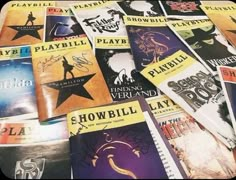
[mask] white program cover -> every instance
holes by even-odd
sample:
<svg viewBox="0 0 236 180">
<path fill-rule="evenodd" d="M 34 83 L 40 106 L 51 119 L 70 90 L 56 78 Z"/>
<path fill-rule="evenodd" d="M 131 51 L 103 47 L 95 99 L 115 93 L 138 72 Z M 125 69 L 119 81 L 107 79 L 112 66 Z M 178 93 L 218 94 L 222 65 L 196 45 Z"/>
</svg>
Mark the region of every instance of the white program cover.
<svg viewBox="0 0 236 180">
<path fill-rule="evenodd" d="M 74 4 L 70 6 L 78 21 L 79 22 L 86 33 L 91 42 L 93 42 L 93 38 L 96 36 L 100 35 L 107 36 L 117 36 L 115 35 L 127 36 L 126 28 L 125 27 L 123 20 L 123 16 L 126 15 L 125 13 L 115 1 L 85 1 L 87 2 L 83 2 L 76 4 Z"/>
<path fill-rule="evenodd" d="M 207 129 L 222 141 L 226 145 L 231 148 L 235 147 L 236 137 L 232 127 L 228 122 L 229 121 L 228 116 L 222 112 L 228 107 L 224 106 L 225 99 L 222 88 L 219 81 L 212 77 L 209 71 L 207 71 L 205 67 L 194 59 L 182 51 L 179 51 L 164 60 L 149 66 L 141 72 L 144 76 L 148 79 L 175 102 L 193 117 Z"/>
</svg>

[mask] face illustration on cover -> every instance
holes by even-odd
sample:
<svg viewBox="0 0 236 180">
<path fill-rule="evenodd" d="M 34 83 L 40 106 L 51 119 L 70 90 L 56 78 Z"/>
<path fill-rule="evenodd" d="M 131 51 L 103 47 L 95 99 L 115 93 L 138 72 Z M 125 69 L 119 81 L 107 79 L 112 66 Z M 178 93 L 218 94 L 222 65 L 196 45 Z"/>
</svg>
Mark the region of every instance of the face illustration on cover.
<svg viewBox="0 0 236 180">
<path fill-rule="evenodd" d="M 192 31 L 194 35 L 194 36 L 191 37 L 186 39 L 186 40 L 197 53 L 206 60 L 215 58 L 217 59 L 224 58 L 230 55 L 232 55 L 230 56 L 236 55 L 236 51 L 234 50 L 232 46 L 230 46 L 223 36 L 219 34 L 219 31 L 214 27 L 216 26 L 212 26 L 212 28 L 207 31 L 204 30 L 200 28 L 194 29 Z"/>
</svg>

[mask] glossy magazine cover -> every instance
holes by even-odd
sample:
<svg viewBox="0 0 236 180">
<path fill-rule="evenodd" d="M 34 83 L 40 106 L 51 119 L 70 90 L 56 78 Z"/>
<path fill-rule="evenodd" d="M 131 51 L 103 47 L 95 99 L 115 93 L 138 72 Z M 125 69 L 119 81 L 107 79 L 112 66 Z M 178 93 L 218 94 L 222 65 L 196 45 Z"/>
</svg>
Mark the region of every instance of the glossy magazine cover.
<svg viewBox="0 0 236 180">
<path fill-rule="evenodd" d="M 71 4 L 70 6 L 78 21 L 81 25 L 86 33 L 90 41 L 93 42 L 94 38 L 95 37 L 100 35 L 105 36 L 114 36 L 119 35 L 123 36 L 127 35 L 125 27 L 123 20 L 123 15 L 124 17 L 125 13 L 118 4 L 114 1 L 83 1 L 81 2 L 77 2 L 77 4 Z"/>
<path fill-rule="evenodd" d="M 139 71 L 143 70 L 144 68 L 153 63 L 160 61 L 166 57 L 181 49 L 182 50 L 189 54 L 191 54 L 190 50 L 183 44 L 169 28 L 166 24 L 167 20 L 164 16 L 158 17 L 151 17 L 129 16 L 125 16 L 124 19 L 127 30 L 133 57 L 135 62 L 136 68 Z"/>
<path fill-rule="evenodd" d="M 206 18 L 206 16 L 200 7 L 201 3 L 202 2 L 198 0 L 196 1 L 189 1 L 183 0 L 173 1 L 167 0 L 165 1 L 159 1 L 161 7 L 164 13 L 167 18 L 186 19 L 201 19 Z"/>
<path fill-rule="evenodd" d="M 208 19 L 204 20 L 179 21 L 167 22 L 168 25 L 173 31 L 189 48 L 204 66 L 213 74 L 217 74 L 217 66 L 224 65 L 234 67 L 236 64 L 236 50 L 229 44 L 225 38 L 219 31 L 212 22 Z"/>
<path fill-rule="evenodd" d="M 129 0 L 123 0 L 125 1 L 121 1 L 117 2 L 122 9 L 124 10 L 127 15 L 140 16 L 149 16 L 153 17 L 154 16 L 159 16 L 163 15 L 163 13 L 159 4 L 158 1 L 146 0 L 141 1 Z"/>
<path fill-rule="evenodd" d="M 46 42 L 51 41 L 55 41 L 72 39 L 80 37 L 86 37 L 86 35 L 80 24 L 79 24 L 70 8 L 52 7 L 47 7 L 45 11 L 46 11 L 45 23 L 44 36 L 44 41 Z"/>
<path fill-rule="evenodd" d="M 74 178 L 86 178 L 90 179 L 99 178 L 117 178 L 122 179 L 131 178 L 135 179 L 144 178 L 158 178 L 165 179 L 169 177 L 183 177 L 173 159 L 161 159 L 163 157 L 167 158 L 166 154 L 163 153 L 162 157 L 159 154 L 165 145 L 164 141 L 161 137 L 155 140 L 161 144 L 160 146 L 156 146 L 149 129 L 150 127 L 145 120 L 149 121 L 151 117 L 148 112 L 142 112 L 147 111 L 148 107 L 140 104 L 140 100 L 136 99 L 132 99 L 126 102 L 122 102 L 100 107 L 80 110 L 68 114 L 67 117 L 70 136 L 71 157 L 73 173 Z M 168 165 L 174 162 L 174 166 L 169 167 Z M 167 148 L 166 153 L 170 153 Z M 159 134 L 159 128 L 156 132 Z M 154 130 L 152 133 L 155 134 Z"/>
<path fill-rule="evenodd" d="M 94 49 L 95 55 L 102 71 L 105 79 L 110 91 L 112 97 L 114 101 L 119 101 L 131 98 L 137 96 L 151 97 L 159 95 L 160 91 L 140 74 L 140 73 L 136 71 L 134 61 L 132 56 L 128 38 L 127 36 L 111 37 L 107 37 L 101 36 L 95 38 Z"/>
<path fill-rule="evenodd" d="M 37 101 L 40 121 L 45 121 L 56 117 L 65 115 L 70 112 L 78 108 L 82 108 L 96 106 L 112 102 L 112 99 L 105 81 L 96 59 L 93 53 L 90 45 L 88 39 L 85 37 L 71 40 L 48 42 L 35 45 L 31 47 L 32 53 L 33 65 L 36 82 Z"/>
<path fill-rule="evenodd" d="M 165 136 L 168 140 L 176 154 L 187 175 L 191 179 L 201 179 L 205 178 L 214 179 L 224 179 L 233 178 L 236 174 L 236 167 L 232 151 L 228 150 L 226 146 L 221 143 L 208 131 L 193 118 L 181 108 L 173 101 L 166 96 L 164 95 L 159 97 L 149 98 L 147 100 L 151 110 L 155 117 Z"/>
<path fill-rule="evenodd" d="M 44 15 L 45 15 L 44 11 L 45 7 L 50 6 L 55 6 L 55 2 L 53 1 L 38 2 L 26 1 L 12 1 L 9 5 L 5 19 L 1 30 L 0 37 L 0 46 L 24 45 L 34 44 L 38 43 L 43 42 L 44 19 Z"/>
<path fill-rule="evenodd" d="M 236 134 L 236 100 L 234 95 L 232 94 L 235 92 L 236 86 L 236 70 L 234 67 L 218 66 L 218 70 L 220 78 L 221 84 L 223 88 L 226 100 L 227 105 L 229 112 L 228 112 L 231 118 L 231 122 L 235 132 Z"/>
<path fill-rule="evenodd" d="M 236 7 L 235 3 L 233 4 L 215 5 L 201 5 L 201 7 L 202 9 L 215 25 L 221 32 L 230 43 L 236 48 Z"/>
<path fill-rule="evenodd" d="M 141 73 L 154 84 L 163 92 L 193 117 L 207 129 L 223 142 L 227 146 L 233 149 L 236 144 L 236 137 L 231 124 L 230 125 L 231 120 L 225 112 L 227 111 L 227 107 L 225 101 L 225 97 L 222 88 L 220 84 L 219 79 L 214 78 L 210 72 L 200 63 L 196 60 L 181 50 L 170 56 L 163 61 L 161 61 L 155 64 L 151 65 L 144 69 Z"/>
<path fill-rule="evenodd" d="M 55 121 L 50 122 L 50 124 L 43 123 L 39 123 L 38 119 L 34 120 L 21 121 L 12 123 L 10 122 L 0 123 L 0 144 L 27 144 L 32 143 L 49 141 L 53 140 L 57 140 L 68 139 L 68 134 L 67 123 L 65 117 L 64 118 L 53 120 Z"/>
<path fill-rule="evenodd" d="M 0 165 L 2 173 L 7 177 L 11 179 L 55 179 L 53 178 L 60 179 L 71 179 L 71 168 L 69 152 L 69 140 L 61 140 L 59 141 L 52 141 L 41 143 L 36 143 L 24 145 L 20 144 L 16 145 L 0 145 L 0 152 L 1 153 L 0 160 Z"/>
<path fill-rule="evenodd" d="M 0 48 L 0 120 L 20 120 L 37 118 L 38 116 L 36 99 L 35 90 L 35 82 L 33 74 L 32 60 L 31 57 L 30 46 L 17 46 L 19 47 Z"/>
</svg>

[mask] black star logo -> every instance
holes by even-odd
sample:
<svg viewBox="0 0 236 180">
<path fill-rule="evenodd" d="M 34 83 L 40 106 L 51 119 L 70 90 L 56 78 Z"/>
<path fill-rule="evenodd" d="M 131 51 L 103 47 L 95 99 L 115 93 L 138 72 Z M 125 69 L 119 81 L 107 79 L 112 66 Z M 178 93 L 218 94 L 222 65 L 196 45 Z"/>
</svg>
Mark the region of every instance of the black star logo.
<svg viewBox="0 0 236 180">
<path fill-rule="evenodd" d="M 17 31 L 18 31 L 16 35 L 14 36 L 12 40 L 15 40 L 24 36 L 27 35 L 34 37 L 41 40 L 41 38 L 38 32 L 38 30 L 42 29 L 45 26 L 41 25 L 33 25 L 31 26 L 7 26 L 9 27 Z"/>
<path fill-rule="evenodd" d="M 58 107 L 72 95 L 72 94 L 83 97 L 93 100 L 93 99 L 91 96 L 84 87 L 84 83 L 85 84 L 96 74 L 93 74 L 85 76 L 75 78 L 58 81 L 44 84 L 47 86 L 54 89 L 59 90 L 59 95 L 57 101 L 56 108 Z"/>
</svg>

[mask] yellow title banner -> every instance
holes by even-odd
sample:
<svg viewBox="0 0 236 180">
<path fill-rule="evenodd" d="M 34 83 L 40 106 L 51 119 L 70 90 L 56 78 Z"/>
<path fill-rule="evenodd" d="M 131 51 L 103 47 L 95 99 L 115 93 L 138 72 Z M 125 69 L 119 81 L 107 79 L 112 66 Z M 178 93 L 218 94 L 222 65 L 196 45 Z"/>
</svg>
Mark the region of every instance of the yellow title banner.
<svg viewBox="0 0 236 180">
<path fill-rule="evenodd" d="M 32 54 L 34 58 L 46 56 L 44 55 L 48 54 L 52 55 L 54 54 L 58 54 L 58 52 L 66 51 L 74 49 L 83 50 L 87 50 L 91 49 L 91 46 L 87 37 L 82 37 L 80 38 L 74 39 L 72 40 L 58 41 L 41 43 L 33 45 L 31 47 Z"/>
<path fill-rule="evenodd" d="M 19 46 L 17 47 L 12 47 L 0 48 L 0 61 L 2 60 L 13 59 L 17 58 L 30 57 L 31 55 L 31 51 L 30 46 Z"/>
<path fill-rule="evenodd" d="M 197 62 L 196 60 L 181 50 L 179 50 L 179 51 L 170 56 L 165 59 L 158 62 L 150 65 L 143 70 L 142 69 L 141 74 L 156 86 L 157 86 L 167 79 L 180 73 L 190 66 Z"/>
<path fill-rule="evenodd" d="M 177 104 L 165 95 L 161 95 L 163 96 L 160 96 L 149 98 L 146 99 L 150 109 L 156 118 L 161 117 L 176 113 L 184 110 L 177 105 Z"/>
<path fill-rule="evenodd" d="M 155 17 L 150 17 L 134 16 L 125 16 L 123 17 L 124 19 L 125 25 L 141 26 L 156 27 L 163 26 L 167 26 L 166 23 L 167 22 L 169 21 L 163 16 Z"/>
<path fill-rule="evenodd" d="M 122 48 L 130 48 L 129 40 L 127 36 L 122 36 L 118 37 L 120 36 L 112 37 L 102 36 L 99 36 L 95 37 L 95 47 L 98 48 L 114 48 L 114 49 L 119 47 Z"/>
<path fill-rule="evenodd" d="M 134 102 L 129 102 L 121 104 L 117 104 L 106 106 L 78 110 L 67 114 L 67 118 L 68 128 L 71 136 L 78 134 L 81 134 L 86 133 L 108 129 L 116 128 L 143 122 L 145 122 L 145 118 L 143 114 L 142 110 L 138 101 L 132 101 Z"/>
<path fill-rule="evenodd" d="M 86 10 L 90 9 L 103 7 L 109 5 L 116 2 L 112 1 L 113 0 L 101 0 L 99 1 L 83 1 L 79 3 L 73 4 L 70 6 L 72 7 L 76 10 Z"/>
<path fill-rule="evenodd" d="M 235 5 L 231 4 L 227 4 L 229 5 L 202 5 L 200 6 L 203 11 L 207 14 L 215 13 L 230 14 L 236 14 L 236 5 L 234 4 Z"/>
<path fill-rule="evenodd" d="M 174 28 L 175 30 L 179 31 L 184 30 L 188 30 L 189 28 L 189 30 L 197 28 L 200 28 L 213 25 L 212 21 L 208 19 L 204 19 L 202 20 L 189 20 L 185 21 L 181 20 L 177 21 L 169 21 L 167 24 Z"/>
<path fill-rule="evenodd" d="M 12 1 L 9 5 L 8 9 L 11 10 L 22 9 L 26 10 L 27 9 L 42 8 L 50 6 L 56 6 L 56 5 L 55 1 Z"/>
</svg>

